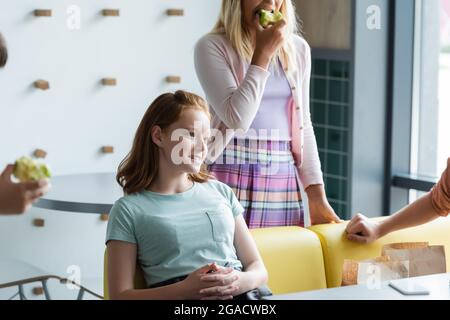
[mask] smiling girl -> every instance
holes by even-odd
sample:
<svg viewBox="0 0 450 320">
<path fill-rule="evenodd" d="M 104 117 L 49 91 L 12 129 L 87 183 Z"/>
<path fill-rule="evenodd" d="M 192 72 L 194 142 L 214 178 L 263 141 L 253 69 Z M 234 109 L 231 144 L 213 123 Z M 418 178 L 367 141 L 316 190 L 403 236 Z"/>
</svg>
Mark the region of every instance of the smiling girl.
<svg viewBox="0 0 450 320">
<path fill-rule="evenodd" d="M 198 96 L 182 91 L 162 95 L 154 101 L 145 114 L 137 130 L 131 151 L 121 163 L 116 176 L 126 195 L 117 201 L 110 212 L 106 238 L 109 270 L 109 294 L 112 299 L 229 299 L 243 297 L 245 293 L 262 285 L 267 281 L 267 273 L 253 240 L 242 216 L 243 209 L 229 187 L 211 178 L 202 165 L 205 159 L 207 150 L 206 145 L 210 135 L 210 116 L 206 102 Z M 141 290 L 133 289 L 136 263 L 142 268 L 148 288 Z"/>
</svg>

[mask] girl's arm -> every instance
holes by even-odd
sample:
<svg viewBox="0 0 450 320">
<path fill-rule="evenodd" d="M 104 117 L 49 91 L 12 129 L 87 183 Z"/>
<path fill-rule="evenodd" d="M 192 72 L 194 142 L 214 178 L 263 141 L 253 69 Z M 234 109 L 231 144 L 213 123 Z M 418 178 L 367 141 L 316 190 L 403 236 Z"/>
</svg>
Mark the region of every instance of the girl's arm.
<svg viewBox="0 0 450 320">
<path fill-rule="evenodd" d="M 134 289 L 134 281 L 136 265 L 137 249 L 136 244 L 120 241 L 108 241 L 107 251 L 108 265 L 108 281 L 110 298 L 114 300 L 173 300 L 200 299 L 204 296 L 200 294 L 200 290 L 211 287 L 211 284 L 200 280 L 206 273 L 215 267 L 212 265 L 206 265 L 194 271 L 184 280 L 174 284 L 152 289 Z M 226 290 L 233 279 L 232 278 L 217 286 L 222 293 L 221 299 L 231 299 L 232 297 Z"/>
<path fill-rule="evenodd" d="M 359 214 L 350 221 L 346 229 L 348 239 L 354 241 L 365 243 L 370 243 L 385 235 L 398 230 L 424 224 L 436 219 L 440 216 L 447 216 L 450 211 L 450 158 L 447 164 L 447 168 L 442 175 L 440 180 L 431 191 L 424 196 L 399 211 L 395 214 L 383 221 L 378 223 L 370 220 L 364 216 Z"/>
<path fill-rule="evenodd" d="M 383 236 L 395 231 L 420 225 L 430 222 L 438 218 L 439 216 L 434 209 L 432 205 L 431 196 L 430 192 L 421 198 L 402 209 L 395 214 L 384 221 L 380 222 L 380 236 Z"/>
<path fill-rule="evenodd" d="M 430 222 L 438 218 L 439 216 L 432 206 L 431 195 L 429 192 L 428 194 L 407 206 L 385 220 L 381 222 L 375 222 L 362 215 L 359 214 L 352 219 L 346 229 L 348 240 L 364 243 L 370 243 L 392 232 L 402 229 L 416 226 Z"/>
<path fill-rule="evenodd" d="M 109 294 L 110 298 L 114 300 L 148 300 L 152 299 L 161 300 L 171 300 L 184 299 L 185 291 L 181 289 L 182 285 L 179 283 L 158 288 L 150 289 L 144 289 L 134 290 L 134 282 L 137 254 L 137 245 L 135 244 L 122 241 L 117 241 L 113 240 L 108 242 L 107 247 L 108 276 Z"/>
<path fill-rule="evenodd" d="M 244 272 L 241 273 L 239 283 L 240 292 L 246 292 L 267 283 L 268 279 L 268 274 L 253 238 L 242 215 L 238 215 L 236 218 L 235 234 L 234 243 L 237 253 L 238 258 L 242 263 L 244 267 Z"/>
<path fill-rule="evenodd" d="M 234 244 L 238 258 L 242 263 L 244 267 L 244 271 L 240 272 L 229 268 L 221 268 L 217 273 L 205 275 L 200 279 L 206 283 L 210 283 L 209 287 L 201 290 L 199 294 L 203 295 L 202 299 L 221 299 L 227 295 L 237 296 L 254 289 L 268 282 L 268 275 L 255 243 L 253 239 L 242 215 L 238 215 L 235 219 L 235 231 Z"/>
</svg>

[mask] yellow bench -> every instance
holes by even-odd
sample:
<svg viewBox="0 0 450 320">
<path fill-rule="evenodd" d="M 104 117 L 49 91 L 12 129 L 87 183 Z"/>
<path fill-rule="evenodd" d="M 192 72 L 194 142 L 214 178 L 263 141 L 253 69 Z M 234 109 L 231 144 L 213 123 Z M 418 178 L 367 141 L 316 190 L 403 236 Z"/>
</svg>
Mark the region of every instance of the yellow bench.
<svg viewBox="0 0 450 320">
<path fill-rule="evenodd" d="M 326 280 L 324 263 L 320 241 L 316 234 L 306 229 L 298 227 L 280 227 L 278 228 L 255 229 L 251 231 L 263 260 L 269 275 L 269 281 L 268 285 L 273 293 L 276 294 L 323 289 L 327 287 Z"/>
<path fill-rule="evenodd" d="M 350 242 L 344 237 L 347 223 L 315 226 L 305 229 L 298 227 L 284 227 L 250 230 L 255 240 L 269 274 L 269 286 L 274 294 L 280 294 L 321 289 L 340 286 L 341 282 L 342 267 L 344 259 L 362 260 L 376 257 L 381 254 L 381 249 L 384 244 L 398 242 L 427 242 L 431 244 L 446 245 L 447 269 L 450 264 L 450 219 L 442 218 L 431 223 L 417 227 L 395 232 L 369 245 Z M 142 272 L 138 268 L 135 283 L 135 288 L 146 288 Z M 107 267 L 105 250 L 104 277 L 104 297 L 108 300 Z"/>
<path fill-rule="evenodd" d="M 337 287 L 341 285 L 342 275 L 342 268 L 344 259 L 364 260 L 380 256 L 383 245 L 390 243 L 405 242 L 428 242 L 432 245 L 445 245 L 447 272 L 449 271 L 450 261 L 450 219 L 446 218 L 441 218 L 430 223 L 416 227 L 402 230 L 392 233 L 371 244 L 358 244 L 350 241 L 345 238 L 345 230 L 347 223 L 330 225 L 321 225 L 308 228 L 317 234 L 321 241 L 326 273 L 327 283 L 327 288 Z M 379 221 L 380 219 L 374 219 Z"/>
</svg>

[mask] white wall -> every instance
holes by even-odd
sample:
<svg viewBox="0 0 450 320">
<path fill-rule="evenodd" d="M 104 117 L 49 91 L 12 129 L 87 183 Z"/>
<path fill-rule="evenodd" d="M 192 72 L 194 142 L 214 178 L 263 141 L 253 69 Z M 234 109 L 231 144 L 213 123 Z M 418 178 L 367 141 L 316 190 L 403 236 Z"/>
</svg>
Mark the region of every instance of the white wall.
<svg viewBox="0 0 450 320">
<path fill-rule="evenodd" d="M 193 68 L 193 50 L 196 40 L 211 29 L 218 15 L 221 0 L 79 0 L 22 0 L 18 1 L 0 0 L 0 30 L 8 42 L 9 60 L 6 68 L 0 71 L 0 167 L 23 155 L 30 155 L 37 147 L 48 151 L 46 161 L 51 167 L 54 175 L 94 172 L 113 172 L 128 151 L 139 121 L 153 99 L 163 92 L 184 89 L 203 94 Z M 32 209 L 27 215 L 0 218 L 0 255 L 18 257 L 55 273 L 64 274 L 68 265 L 76 264 L 82 266 L 82 276 L 88 278 L 101 278 L 106 223 L 100 221 L 98 216 Z M 67 28 L 67 8 L 76 4 L 81 10 L 81 27 L 78 31 Z M 50 81 L 51 90 L 43 91 L 33 88 L 32 84 L 37 78 Z M 52 18 L 35 18 L 32 13 L 34 9 L 53 9 Z M 167 17 L 165 11 L 169 8 L 185 8 L 185 17 Z M 102 87 L 99 81 L 104 77 L 117 77 L 118 87 Z M 120 17 L 102 17 L 100 11 L 106 8 L 120 8 Z M 180 75 L 184 81 L 179 85 L 165 84 L 166 75 Z M 32 227 L 32 220 L 36 217 L 46 218 L 46 226 L 42 228 Z M 100 148 L 105 145 L 115 146 L 115 154 L 101 155 Z"/>
</svg>

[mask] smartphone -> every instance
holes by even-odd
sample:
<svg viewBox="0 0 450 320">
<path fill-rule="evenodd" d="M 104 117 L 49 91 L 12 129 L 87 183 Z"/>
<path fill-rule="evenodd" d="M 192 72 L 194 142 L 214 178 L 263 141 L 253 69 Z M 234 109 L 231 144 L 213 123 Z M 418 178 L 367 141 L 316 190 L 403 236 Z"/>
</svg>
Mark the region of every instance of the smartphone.
<svg viewBox="0 0 450 320">
<path fill-rule="evenodd" d="M 396 290 L 404 295 L 429 295 L 430 291 L 426 288 L 412 281 L 398 280 L 394 280 L 389 282 L 389 286 Z"/>
</svg>

